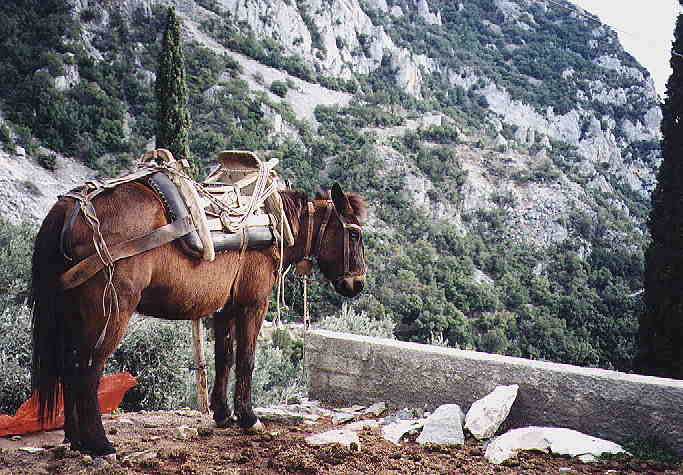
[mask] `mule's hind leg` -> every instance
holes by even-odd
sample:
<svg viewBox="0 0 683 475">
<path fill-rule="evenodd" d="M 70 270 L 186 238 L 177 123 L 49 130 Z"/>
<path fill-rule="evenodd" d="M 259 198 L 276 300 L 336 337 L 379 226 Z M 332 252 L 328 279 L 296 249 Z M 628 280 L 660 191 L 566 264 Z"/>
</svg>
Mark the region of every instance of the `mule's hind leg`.
<svg viewBox="0 0 683 475">
<path fill-rule="evenodd" d="M 213 412 L 214 420 L 218 427 L 227 427 L 233 420 L 233 416 L 227 401 L 227 389 L 230 370 L 234 362 L 234 344 L 235 324 L 234 315 L 227 306 L 220 311 L 215 313 L 213 321 L 214 326 L 215 348 L 215 378 L 211 396 L 211 400 L 210 407 Z"/>
<path fill-rule="evenodd" d="M 67 339 L 67 343 L 65 351 L 64 360 L 63 391 L 64 413 L 65 420 L 64 425 L 65 438 L 63 443 L 70 443 L 72 450 L 81 450 L 81 439 L 77 408 L 76 404 L 77 398 L 77 393 L 80 381 L 78 371 L 79 366 L 78 351 L 76 347 Z"/>
<path fill-rule="evenodd" d="M 105 364 L 106 358 L 99 358 L 90 362 L 88 358 L 81 358 L 79 370 L 80 380 L 77 405 L 81 439 L 79 450 L 98 456 L 108 455 L 117 452 L 107 438 L 102 423 L 100 410 L 97 396 L 100 380 Z"/>
<path fill-rule="evenodd" d="M 94 279 L 83 284 L 79 304 L 82 326 L 78 357 L 76 401 L 77 416 L 80 430 L 80 450 L 96 456 L 108 455 L 117 452 L 107 438 L 102 423 L 98 399 L 98 392 L 100 381 L 107 358 L 111 355 L 122 339 L 132 314 L 140 299 L 140 290 L 143 286 L 127 279 L 121 279 L 115 283 L 118 295 L 118 311 L 105 316 L 102 307 L 101 285 L 98 290 Z M 123 275 L 126 269 L 121 264 L 117 270 Z M 90 289 L 89 285 L 95 285 L 95 290 Z"/>
<path fill-rule="evenodd" d="M 251 394 L 252 375 L 254 367 L 256 341 L 269 303 L 266 301 L 255 305 L 242 307 L 242 314 L 236 316 L 236 340 L 237 346 L 236 379 L 234 401 L 235 414 L 241 427 L 249 430 L 258 431 L 262 430 L 263 426 L 253 412 Z"/>
</svg>

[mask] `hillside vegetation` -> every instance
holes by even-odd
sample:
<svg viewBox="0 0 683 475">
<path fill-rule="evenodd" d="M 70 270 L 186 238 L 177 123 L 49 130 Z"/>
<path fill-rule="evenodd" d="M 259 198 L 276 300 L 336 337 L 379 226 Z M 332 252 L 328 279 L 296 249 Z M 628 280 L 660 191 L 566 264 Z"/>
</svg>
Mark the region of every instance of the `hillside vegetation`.
<svg viewBox="0 0 683 475">
<path fill-rule="evenodd" d="M 393 321 L 397 338 L 624 371 L 632 369 L 641 299 L 645 221 L 659 155 L 659 105 L 648 73 L 620 47 L 615 33 L 588 14 L 550 2 L 521 0 L 417 1 L 266 0 L 253 5 L 241 1 L 181 0 L 174 2 L 183 22 L 192 125 L 190 149 L 201 179 L 219 150 L 241 148 L 280 158 L 279 172 L 296 187 L 310 193 L 337 180 L 346 189 L 361 191 L 372 207 L 364 236 L 369 265 L 368 289 L 354 304 L 357 311 L 376 321 Z M 51 0 L 1 3 L 0 28 L 9 34 L 0 39 L 0 140 L 6 153 L 15 154 L 19 147 L 49 168 L 57 165 L 40 147 L 77 158 L 103 175 L 112 175 L 130 166 L 134 158 L 153 144 L 155 110 L 153 86 L 165 8 L 168 3 Z M 342 300 L 321 284 L 311 290 L 312 313 L 320 318 L 339 312 Z M 288 281 L 289 320 L 302 314 L 299 283 Z"/>
</svg>

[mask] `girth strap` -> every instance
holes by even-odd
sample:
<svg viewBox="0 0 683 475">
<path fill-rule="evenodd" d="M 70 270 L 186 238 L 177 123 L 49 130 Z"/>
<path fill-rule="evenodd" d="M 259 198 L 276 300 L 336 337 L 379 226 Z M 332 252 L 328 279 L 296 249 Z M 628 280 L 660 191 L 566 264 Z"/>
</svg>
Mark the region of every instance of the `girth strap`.
<svg viewBox="0 0 683 475">
<path fill-rule="evenodd" d="M 112 262 L 136 255 L 163 245 L 185 235 L 194 229 L 190 215 L 156 229 L 145 236 L 134 238 L 120 243 L 109 248 Z M 60 277 L 60 284 L 64 290 L 72 289 L 80 285 L 92 277 L 105 267 L 105 264 L 96 252 L 69 269 Z"/>
</svg>

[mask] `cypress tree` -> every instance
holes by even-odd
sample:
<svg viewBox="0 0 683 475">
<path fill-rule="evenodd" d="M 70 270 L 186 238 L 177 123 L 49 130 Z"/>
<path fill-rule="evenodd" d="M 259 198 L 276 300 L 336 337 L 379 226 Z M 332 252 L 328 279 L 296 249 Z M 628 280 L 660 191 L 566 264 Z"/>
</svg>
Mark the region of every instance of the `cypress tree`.
<svg viewBox="0 0 683 475">
<path fill-rule="evenodd" d="M 189 131 L 191 123 L 189 112 L 187 108 L 188 96 L 184 59 L 180 34 L 180 25 L 173 7 L 169 7 L 167 17 L 166 27 L 163 39 L 162 50 L 159 59 L 155 87 L 157 107 L 156 147 L 169 149 L 176 159 L 189 159 Z"/>
<path fill-rule="evenodd" d="M 658 171 L 656 187 L 652 195 L 652 209 L 648 223 L 651 239 L 646 254 L 644 289 L 645 310 L 640 319 L 638 364 L 640 372 L 658 376 L 683 379 L 683 56 L 683 15 L 679 15 L 675 29 L 672 54 L 670 61 L 673 71 L 667 83 L 666 98 L 662 108 L 663 118 L 661 125 L 663 160 Z"/>
</svg>

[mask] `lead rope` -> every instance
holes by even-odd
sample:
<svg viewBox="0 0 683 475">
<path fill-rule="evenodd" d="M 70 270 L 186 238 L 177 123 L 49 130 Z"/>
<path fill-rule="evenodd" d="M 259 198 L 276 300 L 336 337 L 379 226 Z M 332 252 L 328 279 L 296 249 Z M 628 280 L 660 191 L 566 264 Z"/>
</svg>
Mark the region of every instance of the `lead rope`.
<svg viewBox="0 0 683 475">
<path fill-rule="evenodd" d="M 307 332 L 308 333 L 310 326 L 310 317 L 308 305 L 308 294 L 307 290 L 308 284 L 308 278 L 305 274 L 302 278 L 303 290 L 303 309 L 304 331 L 304 346 Z"/>
</svg>

